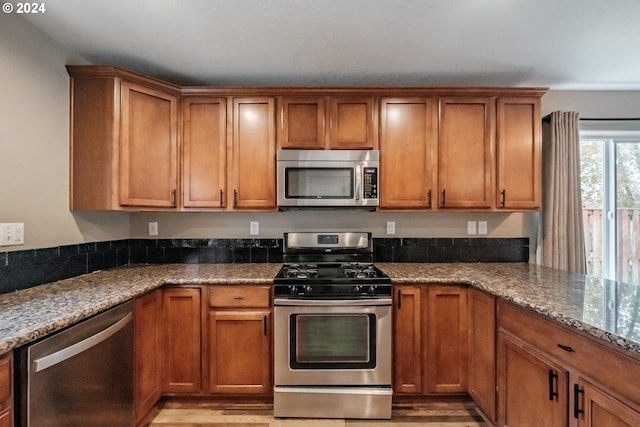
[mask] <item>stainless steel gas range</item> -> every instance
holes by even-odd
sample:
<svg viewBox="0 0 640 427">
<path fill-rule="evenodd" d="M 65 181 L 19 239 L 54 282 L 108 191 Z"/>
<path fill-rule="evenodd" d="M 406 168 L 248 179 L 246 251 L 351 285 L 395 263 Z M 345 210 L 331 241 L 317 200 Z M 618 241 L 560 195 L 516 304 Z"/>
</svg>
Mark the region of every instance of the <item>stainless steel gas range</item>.
<svg viewBox="0 0 640 427">
<path fill-rule="evenodd" d="M 391 378 L 392 374 L 392 352 L 391 343 L 392 319 L 391 279 L 373 265 L 373 249 L 371 233 L 348 233 L 344 232 L 306 233 L 284 233 L 284 265 L 275 278 L 274 306 L 275 320 L 275 364 L 274 415 L 279 417 L 390 419 L 392 400 Z"/>
</svg>

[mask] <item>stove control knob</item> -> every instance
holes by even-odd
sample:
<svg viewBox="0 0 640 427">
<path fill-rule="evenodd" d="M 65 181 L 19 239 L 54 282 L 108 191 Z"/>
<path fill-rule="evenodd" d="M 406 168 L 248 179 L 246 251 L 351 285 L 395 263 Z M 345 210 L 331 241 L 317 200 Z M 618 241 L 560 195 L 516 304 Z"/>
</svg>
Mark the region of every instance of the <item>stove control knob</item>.
<svg viewBox="0 0 640 427">
<path fill-rule="evenodd" d="M 355 285 L 354 288 L 354 292 L 355 294 L 359 294 L 363 293 L 363 286 L 357 285 Z"/>
<path fill-rule="evenodd" d="M 303 285 L 303 293 L 307 295 L 311 294 L 313 292 L 313 288 L 309 285 L 305 285 L 304 287 Z"/>
<path fill-rule="evenodd" d="M 373 285 L 368 288 L 367 293 L 370 295 L 375 295 L 376 291 L 376 286 Z"/>
<path fill-rule="evenodd" d="M 294 285 L 289 285 L 288 287 L 289 293 L 292 297 L 293 296 L 297 295 L 298 291 L 298 287 Z"/>
</svg>

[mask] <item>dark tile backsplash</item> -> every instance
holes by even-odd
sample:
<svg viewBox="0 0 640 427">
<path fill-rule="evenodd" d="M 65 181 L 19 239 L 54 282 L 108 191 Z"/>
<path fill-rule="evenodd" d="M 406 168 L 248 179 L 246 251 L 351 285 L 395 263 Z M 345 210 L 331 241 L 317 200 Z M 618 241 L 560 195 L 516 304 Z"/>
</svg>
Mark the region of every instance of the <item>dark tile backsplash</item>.
<svg viewBox="0 0 640 427">
<path fill-rule="evenodd" d="M 529 262 L 529 238 L 382 238 L 374 240 L 374 262 L 491 262 Z"/>
<path fill-rule="evenodd" d="M 282 263 L 282 239 L 126 239 L 113 241 L 88 243 L 47 248 L 0 253 L 0 293 L 6 293 L 99 270 L 131 264 L 182 263 Z M 529 238 L 374 238 L 374 261 L 379 262 L 529 262 Z"/>
</svg>

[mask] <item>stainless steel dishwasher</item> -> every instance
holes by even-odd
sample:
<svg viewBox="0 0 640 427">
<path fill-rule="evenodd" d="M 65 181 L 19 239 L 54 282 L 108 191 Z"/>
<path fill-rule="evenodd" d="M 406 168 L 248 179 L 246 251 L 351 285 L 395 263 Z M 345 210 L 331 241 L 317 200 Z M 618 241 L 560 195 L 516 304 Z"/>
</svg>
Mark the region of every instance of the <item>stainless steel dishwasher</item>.
<svg viewBox="0 0 640 427">
<path fill-rule="evenodd" d="M 133 399 L 133 302 L 126 302 L 25 348 L 20 354 L 23 376 L 21 380 L 18 423 L 19 427 L 131 427 L 134 422 Z"/>
</svg>

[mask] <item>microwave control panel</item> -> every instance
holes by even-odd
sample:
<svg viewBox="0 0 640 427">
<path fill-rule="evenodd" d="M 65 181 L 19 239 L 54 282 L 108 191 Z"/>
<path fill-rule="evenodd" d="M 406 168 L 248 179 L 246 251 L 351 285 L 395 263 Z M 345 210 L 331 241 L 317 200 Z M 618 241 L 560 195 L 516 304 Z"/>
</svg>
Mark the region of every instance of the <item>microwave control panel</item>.
<svg viewBox="0 0 640 427">
<path fill-rule="evenodd" d="M 364 167 L 363 170 L 363 199 L 378 199 L 378 168 L 374 167 Z"/>
</svg>

